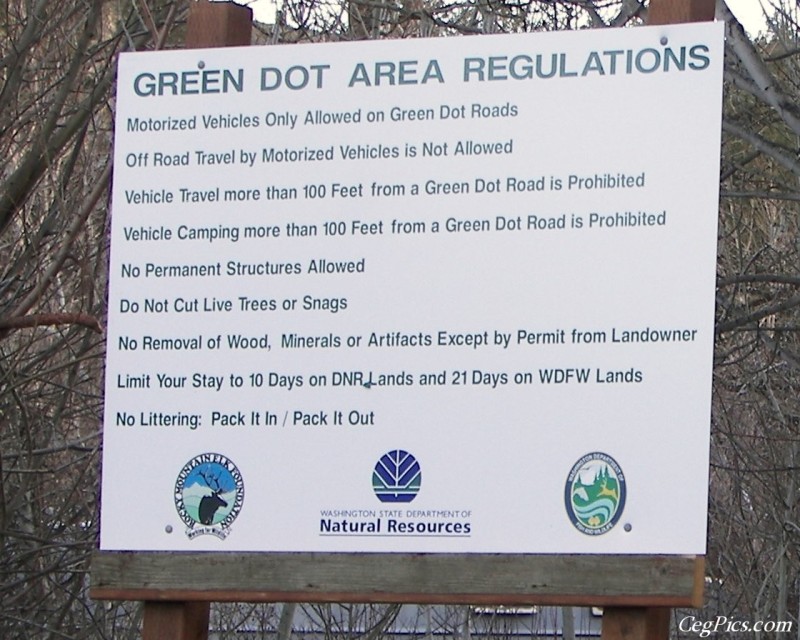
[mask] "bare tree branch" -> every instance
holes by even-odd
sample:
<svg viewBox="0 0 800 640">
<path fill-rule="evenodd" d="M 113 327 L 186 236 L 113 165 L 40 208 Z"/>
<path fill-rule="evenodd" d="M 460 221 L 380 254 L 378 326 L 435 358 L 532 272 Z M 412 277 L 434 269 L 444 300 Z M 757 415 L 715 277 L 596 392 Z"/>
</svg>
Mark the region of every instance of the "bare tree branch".
<svg viewBox="0 0 800 640">
<path fill-rule="evenodd" d="M 46 326 L 55 326 L 73 324 L 85 326 L 98 333 L 103 333 L 103 330 L 98 320 L 94 316 L 78 313 L 42 313 L 13 318 L 0 318 L 0 338 L 6 332 L 13 329 L 30 328 Z"/>
</svg>

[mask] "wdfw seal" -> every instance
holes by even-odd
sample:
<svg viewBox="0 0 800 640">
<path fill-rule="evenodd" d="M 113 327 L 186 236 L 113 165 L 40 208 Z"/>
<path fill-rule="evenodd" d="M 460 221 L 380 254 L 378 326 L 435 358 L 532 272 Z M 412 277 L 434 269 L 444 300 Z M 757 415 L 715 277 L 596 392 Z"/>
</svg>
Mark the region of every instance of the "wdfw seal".
<svg viewBox="0 0 800 640">
<path fill-rule="evenodd" d="M 626 497 L 626 485 L 624 476 L 621 468 L 614 458 L 602 452 L 592 452 L 581 457 L 572 467 L 567 477 L 564 496 L 566 511 L 573 525 L 581 532 L 588 535 L 601 535 L 613 528 L 620 518 L 624 509 Z"/>
<path fill-rule="evenodd" d="M 174 491 L 175 504 L 180 518 L 187 526 L 186 535 L 191 539 L 201 535 L 212 535 L 224 540 L 229 535 L 231 525 L 241 512 L 244 496 L 244 485 L 242 476 L 236 465 L 224 455 L 217 453 L 203 453 L 192 458 L 182 469 L 178 475 Z"/>
</svg>

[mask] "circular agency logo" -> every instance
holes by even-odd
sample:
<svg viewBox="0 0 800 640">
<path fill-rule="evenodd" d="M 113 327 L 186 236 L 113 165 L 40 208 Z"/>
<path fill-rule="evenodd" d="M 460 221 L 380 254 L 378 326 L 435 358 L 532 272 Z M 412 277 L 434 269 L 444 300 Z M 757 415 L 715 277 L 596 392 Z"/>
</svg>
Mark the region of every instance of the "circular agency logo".
<svg viewBox="0 0 800 640">
<path fill-rule="evenodd" d="M 244 485 L 241 473 L 235 464 L 225 456 L 217 453 L 203 453 L 192 458 L 182 469 L 178 475 L 174 491 L 175 504 L 180 518 L 187 526 L 186 535 L 191 539 L 200 535 L 209 534 L 224 540 L 230 532 L 230 526 L 240 513 L 244 497 Z"/>
<path fill-rule="evenodd" d="M 415 457 L 406 451 L 398 449 L 386 453 L 378 461 L 375 466 L 372 477 L 372 484 L 374 492 L 381 502 L 398 503 L 407 503 L 412 501 L 420 490 L 422 477 L 420 464 Z"/>
<path fill-rule="evenodd" d="M 601 535 L 613 528 L 621 516 L 624 509 L 626 497 L 626 483 L 621 467 L 611 456 L 601 452 L 592 452 L 582 457 L 574 464 L 567 477 L 565 489 L 565 504 L 568 516 L 577 529 L 586 535 Z"/>
</svg>

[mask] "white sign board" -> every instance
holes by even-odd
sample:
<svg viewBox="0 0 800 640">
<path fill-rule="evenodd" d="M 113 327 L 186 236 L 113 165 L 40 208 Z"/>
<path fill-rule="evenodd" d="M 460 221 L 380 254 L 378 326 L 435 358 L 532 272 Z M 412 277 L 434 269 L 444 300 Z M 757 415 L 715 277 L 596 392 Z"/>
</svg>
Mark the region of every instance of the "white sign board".
<svg viewBox="0 0 800 640">
<path fill-rule="evenodd" d="M 567 33 L 123 54 L 119 64 L 108 329 L 101 548 L 109 550 L 225 550 L 238 551 L 703 554 L 705 543 L 723 46 L 721 23 Z"/>
</svg>

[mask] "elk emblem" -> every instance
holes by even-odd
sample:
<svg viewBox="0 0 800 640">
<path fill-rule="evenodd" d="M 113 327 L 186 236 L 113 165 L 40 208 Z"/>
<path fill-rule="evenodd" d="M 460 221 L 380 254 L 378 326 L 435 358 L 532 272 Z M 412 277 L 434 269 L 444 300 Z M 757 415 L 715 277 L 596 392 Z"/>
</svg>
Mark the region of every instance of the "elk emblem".
<svg viewBox="0 0 800 640">
<path fill-rule="evenodd" d="M 212 535 L 224 541 L 230 532 L 232 524 L 241 511 L 244 498 L 244 482 L 241 473 L 233 461 L 221 454 L 210 452 L 196 455 L 184 465 L 176 479 L 174 499 L 176 509 L 182 522 L 188 526 L 185 532 L 189 540 L 201 535 Z"/>
<path fill-rule="evenodd" d="M 201 523 L 205 525 L 211 525 L 217 510 L 221 507 L 227 507 L 228 503 L 219 496 L 224 491 L 219 482 L 219 476 L 214 476 L 209 472 L 205 473 L 199 470 L 199 474 L 203 479 L 208 487 L 212 490 L 212 494 L 203 497 L 199 504 L 199 518 Z"/>
</svg>

